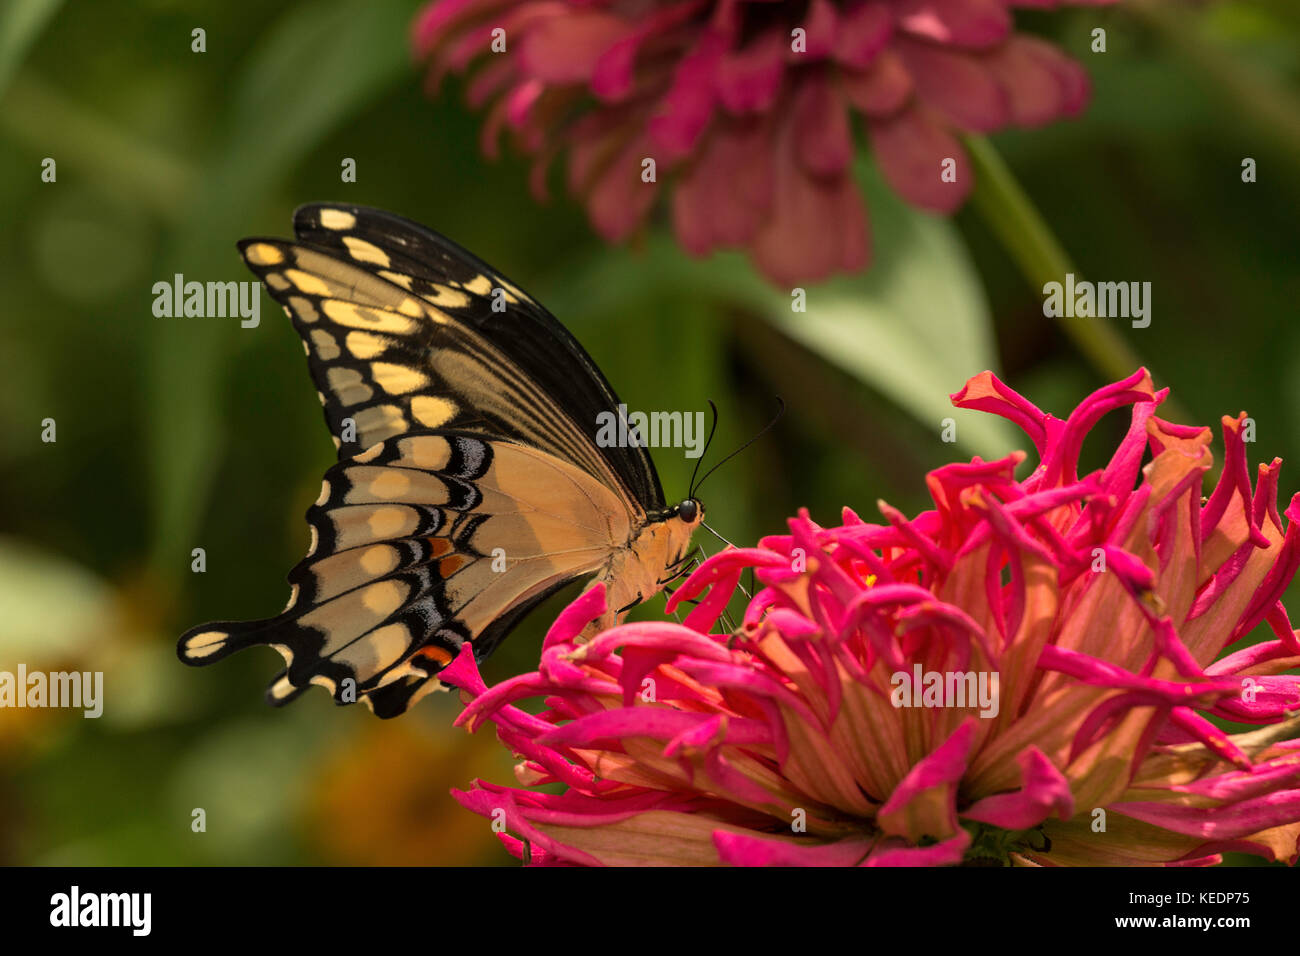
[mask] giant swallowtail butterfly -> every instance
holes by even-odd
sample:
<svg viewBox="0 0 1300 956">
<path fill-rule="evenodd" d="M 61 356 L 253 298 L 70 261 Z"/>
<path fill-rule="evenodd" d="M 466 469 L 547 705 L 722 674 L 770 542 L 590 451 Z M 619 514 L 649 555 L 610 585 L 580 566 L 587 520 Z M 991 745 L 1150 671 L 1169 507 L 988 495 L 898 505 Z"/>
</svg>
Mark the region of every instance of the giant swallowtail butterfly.
<svg viewBox="0 0 1300 956">
<path fill-rule="evenodd" d="M 306 557 L 288 575 L 292 595 L 283 613 L 263 621 L 210 623 L 191 629 L 179 639 L 178 654 L 186 664 L 205 665 L 251 645 L 271 645 L 283 655 L 287 667 L 269 687 L 268 701 L 282 705 L 317 683 L 342 703 L 359 698 L 381 717 L 395 716 L 440 684 L 436 676 L 468 640 L 480 661 L 544 598 L 576 579 L 592 576 L 609 587 L 607 627 L 637 603 L 655 594 L 682 568 L 705 509 L 694 497 L 668 507 L 649 454 L 635 443 L 603 448 L 596 442 L 598 415 L 620 409 L 620 401 L 590 357 L 567 330 L 529 295 L 464 249 L 425 227 L 382 210 L 315 203 L 296 210 L 295 241 L 253 237 L 238 244 L 244 260 L 289 315 L 302 340 L 340 460 L 326 472 L 319 498 L 307 513 L 312 542 Z"/>
</svg>

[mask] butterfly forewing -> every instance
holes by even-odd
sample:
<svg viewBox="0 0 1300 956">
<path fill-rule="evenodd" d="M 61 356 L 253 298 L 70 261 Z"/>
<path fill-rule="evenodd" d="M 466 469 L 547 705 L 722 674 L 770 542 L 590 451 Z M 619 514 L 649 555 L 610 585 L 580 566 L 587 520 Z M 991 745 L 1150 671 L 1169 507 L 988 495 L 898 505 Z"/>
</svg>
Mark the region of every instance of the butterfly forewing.
<svg viewBox="0 0 1300 956">
<path fill-rule="evenodd" d="M 595 363 L 565 327 L 523 289 L 463 248 L 424 226 L 388 212 L 356 206 L 313 204 L 298 208 L 293 221 L 298 239 L 368 271 L 423 299 L 458 324 L 471 328 L 493 343 L 544 392 L 560 412 L 574 422 L 594 447 L 598 414 L 618 409 L 620 402 Z M 655 468 L 644 448 L 631 445 L 599 449 L 629 493 L 651 513 L 664 507 L 663 495 Z"/>
<path fill-rule="evenodd" d="M 293 243 L 258 239 L 240 244 L 246 260 L 288 312 L 305 344 L 310 370 L 324 405 L 326 418 L 343 459 L 393 435 L 436 428 L 466 428 L 538 445 L 615 483 L 613 472 L 598 448 L 521 366 L 471 327 L 452 318 L 447 312 L 371 273 L 319 251 Z"/>
</svg>

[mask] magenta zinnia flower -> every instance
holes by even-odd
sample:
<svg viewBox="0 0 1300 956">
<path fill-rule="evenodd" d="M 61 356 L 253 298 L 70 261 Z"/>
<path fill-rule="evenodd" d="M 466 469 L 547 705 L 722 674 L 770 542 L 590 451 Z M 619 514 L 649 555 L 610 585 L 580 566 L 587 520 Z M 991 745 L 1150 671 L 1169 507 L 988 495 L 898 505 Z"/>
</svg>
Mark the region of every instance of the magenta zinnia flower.
<svg viewBox="0 0 1300 956">
<path fill-rule="evenodd" d="M 1013 476 L 1025 454 L 948 465 L 927 476 L 935 507 L 911 519 L 882 502 L 883 521 L 869 524 L 846 509 L 841 527 L 819 528 L 805 513 L 755 548 L 724 551 L 705 562 L 668 603 L 702 597 L 684 622 L 626 623 L 579 644 L 580 629 L 604 610 L 603 590 L 589 589 L 557 619 L 545 642 L 539 669 L 487 689 L 467 647 L 446 673 L 469 704 L 459 720 L 472 730 L 492 720 L 502 741 L 521 757 L 518 788 L 481 782 L 455 796 L 469 809 L 505 822 L 507 848 L 538 863 L 624 863 L 918 865 L 996 862 L 1046 865 L 1215 863 L 1228 850 L 1296 862 L 1300 819 L 1300 701 L 1300 643 L 1280 599 L 1300 560 L 1300 494 L 1278 514 L 1279 461 L 1261 466 L 1252 489 L 1242 434 L 1245 415 L 1223 419 L 1224 470 L 1208 499 L 1200 493 L 1212 464 L 1210 428 L 1175 425 L 1154 415 L 1166 395 L 1141 371 L 1091 395 L 1064 421 L 1043 412 L 988 373 L 972 378 L 953 404 L 1006 416 L 1027 431 L 1040 463 L 1024 481 Z M 1075 471 L 1082 442 L 1105 412 L 1131 405 L 1131 426 L 1104 469 L 1080 478 Z M 709 633 L 745 569 L 762 582 L 735 634 Z M 1249 733 L 1226 734 L 1209 717 L 1260 725 Z M 1261 624 L 1272 636 L 1225 654 Z M 523 698 L 542 698 L 546 708 L 537 716 L 513 705 Z M 979 693 L 962 675 L 997 675 Z M 535 789 L 558 782 L 563 794 Z"/>
<path fill-rule="evenodd" d="M 675 0 L 671 2 L 560 0 L 434 0 L 413 27 L 417 55 L 430 63 L 431 88 L 448 72 L 480 65 L 467 90 L 472 106 L 493 103 L 484 130 L 484 150 L 494 156 L 501 127 L 509 127 L 522 149 L 535 156 L 533 191 L 543 195 L 546 166 L 559 153 L 568 151 L 568 188 L 585 201 L 594 229 L 610 242 L 627 238 L 644 220 L 664 179 L 672 180 L 671 214 L 678 240 L 693 255 L 728 246 L 748 247 L 759 269 L 778 283 L 805 281 L 866 266 L 869 256 L 866 213 L 852 174 L 852 117 L 859 116 L 884 177 L 905 200 L 929 211 L 952 212 L 965 200 L 974 181 L 956 132 L 1039 125 L 1080 112 L 1090 89 L 1084 71 L 1046 42 L 1014 31 L 1010 7 L 1056 7 L 1062 0 L 862 0 L 780 3 L 767 0 Z M 644 160 L 656 160 L 655 184 L 643 181 Z M 1096 4 L 1114 0 L 1063 0 Z"/>
</svg>

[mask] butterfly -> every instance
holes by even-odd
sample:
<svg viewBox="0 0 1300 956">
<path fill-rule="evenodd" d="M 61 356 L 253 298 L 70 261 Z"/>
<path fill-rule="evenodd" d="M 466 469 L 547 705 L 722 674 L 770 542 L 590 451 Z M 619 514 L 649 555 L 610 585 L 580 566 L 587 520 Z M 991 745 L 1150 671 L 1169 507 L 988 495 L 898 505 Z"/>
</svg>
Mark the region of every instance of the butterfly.
<svg viewBox="0 0 1300 956">
<path fill-rule="evenodd" d="M 469 641 L 478 660 L 486 659 L 524 615 L 551 594 L 580 578 L 606 583 L 608 612 L 591 630 L 609 627 L 684 571 L 705 507 L 694 495 L 668 506 L 644 442 L 598 442 L 598 418 L 625 408 L 589 355 L 560 323 L 526 292 L 461 247 L 426 227 L 385 211 L 349 205 L 311 204 L 294 212 L 295 241 L 253 237 L 238 244 L 243 259 L 289 316 L 301 339 L 340 459 L 325 472 L 319 497 L 306 513 L 312 539 L 307 555 L 287 576 L 292 592 L 283 613 L 261 621 L 205 623 L 181 635 L 177 654 L 186 664 L 206 665 L 250 646 L 267 645 L 282 653 L 286 666 L 266 692 L 269 703 L 283 705 L 314 684 L 327 688 L 339 704 L 362 700 L 378 717 L 394 717 L 441 684 L 437 675 Z"/>
</svg>

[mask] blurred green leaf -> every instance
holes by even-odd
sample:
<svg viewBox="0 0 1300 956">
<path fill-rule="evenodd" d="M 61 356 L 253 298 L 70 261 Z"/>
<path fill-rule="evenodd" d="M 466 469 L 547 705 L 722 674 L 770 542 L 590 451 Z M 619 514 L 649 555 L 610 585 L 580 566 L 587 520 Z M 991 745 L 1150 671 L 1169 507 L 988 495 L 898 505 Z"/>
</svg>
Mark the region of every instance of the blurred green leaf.
<svg viewBox="0 0 1300 956">
<path fill-rule="evenodd" d="M 990 456 L 1005 454 L 1015 440 L 1015 432 L 998 418 L 955 410 L 947 398 L 977 372 L 999 368 L 990 314 L 981 283 L 956 229 L 946 220 L 920 213 L 903 204 L 870 169 L 862 177 L 868 199 L 876 262 L 864 275 L 837 278 L 808 289 L 808 313 L 793 313 L 788 295 L 781 295 L 764 315 L 791 337 L 871 386 L 937 433 L 944 417 L 957 420 L 957 444 L 967 451 Z"/>
<path fill-rule="evenodd" d="M 406 39 L 414 6 L 411 0 L 315 0 L 299 4 L 278 22 L 252 52 L 232 98 L 228 143 L 215 167 L 218 183 L 244 189 L 266 189 L 316 148 L 324 137 L 393 83 L 414 73 Z M 221 188 L 208 188 L 207 193 L 222 205 Z M 342 157 L 330 157 L 336 174 Z M 379 173 L 361 168 L 359 176 Z"/>
<path fill-rule="evenodd" d="M 14 72 L 46 24 L 62 4 L 62 0 L 8 0 L 0 11 L 0 94 L 4 90 Z"/>
<path fill-rule="evenodd" d="M 105 115 L 85 107 L 25 69 L 10 84 L 4 95 L 4 107 L 0 124 L 6 134 L 41 156 L 57 156 L 65 174 L 69 168 L 113 197 L 128 200 L 164 219 L 176 218 L 186 193 L 195 186 L 195 170 L 165 145 L 140 140 Z"/>
</svg>

